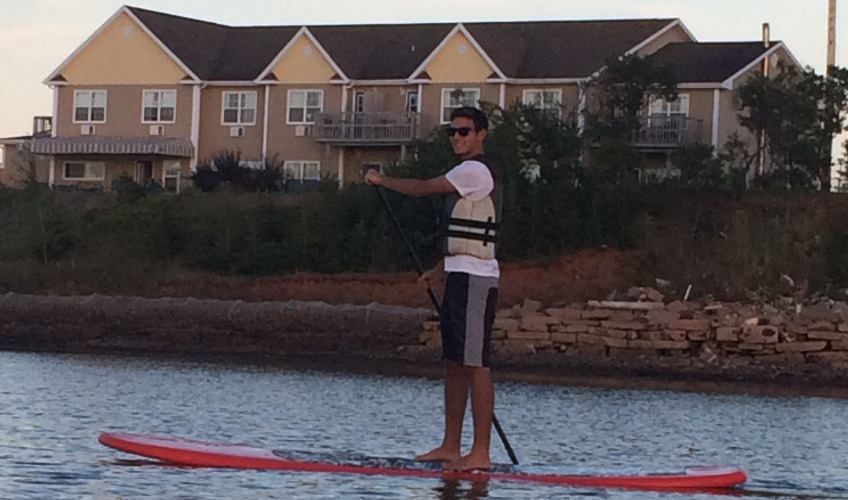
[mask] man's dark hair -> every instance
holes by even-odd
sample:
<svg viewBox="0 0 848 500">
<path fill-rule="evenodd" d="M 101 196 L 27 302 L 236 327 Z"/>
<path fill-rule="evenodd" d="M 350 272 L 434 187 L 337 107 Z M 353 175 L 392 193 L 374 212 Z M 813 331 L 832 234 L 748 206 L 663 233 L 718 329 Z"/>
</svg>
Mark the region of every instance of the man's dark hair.
<svg viewBox="0 0 848 500">
<path fill-rule="evenodd" d="M 488 118 L 485 112 L 477 108 L 469 106 L 462 106 L 464 107 L 457 108 L 452 111 L 450 117 L 451 121 L 455 118 L 462 117 L 471 119 L 474 123 L 475 130 L 488 130 L 489 124 Z"/>
</svg>

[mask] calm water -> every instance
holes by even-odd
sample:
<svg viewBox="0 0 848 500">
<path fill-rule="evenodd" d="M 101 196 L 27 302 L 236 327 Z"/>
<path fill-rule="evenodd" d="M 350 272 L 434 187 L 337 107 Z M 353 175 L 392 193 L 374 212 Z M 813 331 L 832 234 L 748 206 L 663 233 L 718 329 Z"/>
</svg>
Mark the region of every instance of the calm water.
<svg viewBox="0 0 848 500">
<path fill-rule="evenodd" d="M 732 496 L 611 491 L 492 482 L 480 485 L 420 479 L 298 473 L 177 468 L 157 465 L 103 447 L 96 442 L 100 431 L 152 432 L 202 439 L 232 441 L 276 448 L 335 452 L 342 451 L 382 456 L 411 456 L 437 444 L 441 434 L 441 382 L 432 380 L 293 371 L 284 368 L 197 362 L 161 361 L 134 358 L 0 353 L 0 499 L 319 499 L 323 498 L 418 499 L 721 498 Z M 735 496 L 762 498 L 848 498 L 848 401 L 798 397 L 780 398 L 591 389 L 499 383 L 496 412 L 523 464 L 554 465 L 596 471 L 622 468 L 668 470 L 696 464 L 739 465 L 747 470 L 751 480 Z M 508 463 L 508 457 L 494 435 L 493 460 Z"/>
</svg>

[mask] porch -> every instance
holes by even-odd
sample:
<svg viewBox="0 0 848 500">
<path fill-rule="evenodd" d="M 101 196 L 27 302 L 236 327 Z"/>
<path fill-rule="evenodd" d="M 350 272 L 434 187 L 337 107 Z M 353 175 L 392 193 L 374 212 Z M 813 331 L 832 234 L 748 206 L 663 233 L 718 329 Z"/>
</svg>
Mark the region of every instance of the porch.
<svg viewBox="0 0 848 500">
<path fill-rule="evenodd" d="M 419 139 L 427 132 L 427 117 L 423 113 L 400 111 L 361 112 L 344 112 L 339 111 L 315 113 L 314 137 L 316 142 L 334 144 L 342 146 L 395 145 L 404 145 Z"/>
</svg>

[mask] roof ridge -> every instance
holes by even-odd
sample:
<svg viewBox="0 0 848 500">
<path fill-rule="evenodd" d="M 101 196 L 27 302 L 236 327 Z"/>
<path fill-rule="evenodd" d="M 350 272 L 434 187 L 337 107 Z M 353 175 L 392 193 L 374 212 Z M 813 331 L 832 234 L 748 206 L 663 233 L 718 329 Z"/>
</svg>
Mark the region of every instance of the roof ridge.
<svg viewBox="0 0 848 500">
<path fill-rule="evenodd" d="M 233 27 L 223 24 L 190 17 L 177 15 L 159 11 L 127 5 L 126 8 L 134 13 L 141 12 L 143 13 L 157 15 L 182 21 L 186 21 L 200 24 L 204 24 L 221 28 L 231 28 Z"/>
</svg>

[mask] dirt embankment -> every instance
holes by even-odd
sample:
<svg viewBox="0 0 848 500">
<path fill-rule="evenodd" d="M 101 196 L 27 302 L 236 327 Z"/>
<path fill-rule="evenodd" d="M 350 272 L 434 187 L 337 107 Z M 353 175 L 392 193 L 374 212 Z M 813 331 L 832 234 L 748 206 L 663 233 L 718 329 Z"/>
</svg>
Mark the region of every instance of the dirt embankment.
<svg viewBox="0 0 848 500">
<path fill-rule="evenodd" d="M 261 278 L 251 281 L 221 279 L 213 281 L 184 281 L 165 283 L 160 288 L 158 296 L 189 297 L 208 299 L 259 301 L 322 301 L 332 304 L 364 304 L 375 302 L 380 304 L 427 308 L 432 306 L 424 287 L 417 283 L 415 272 L 376 275 L 358 274 L 335 275 L 301 274 L 287 277 Z M 521 263 L 503 263 L 498 305 L 505 307 L 520 303 L 527 297 L 547 304 L 566 303 L 606 297 L 612 290 L 625 290 L 633 284 L 629 278 L 633 258 L 627 253 L 609 249 L 586 251 L 551 262 Z M 433 283 L 435 289 L 440 295 L 442 283 Z"/>
</svg>

